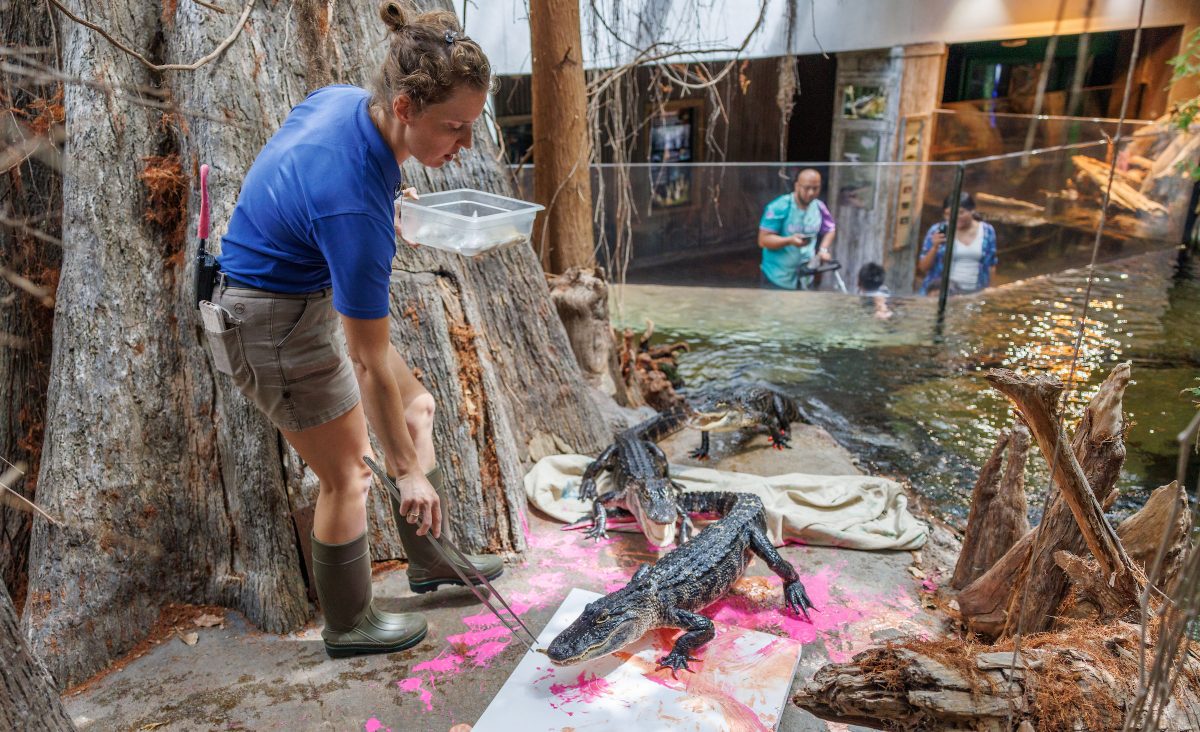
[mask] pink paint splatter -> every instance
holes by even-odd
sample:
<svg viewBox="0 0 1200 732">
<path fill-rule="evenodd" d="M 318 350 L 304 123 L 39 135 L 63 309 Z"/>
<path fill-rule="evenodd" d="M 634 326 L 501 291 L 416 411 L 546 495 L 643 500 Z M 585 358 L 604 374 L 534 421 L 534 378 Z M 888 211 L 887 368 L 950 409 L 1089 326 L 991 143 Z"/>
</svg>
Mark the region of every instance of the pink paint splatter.
<svg viewBox="0 0 1200 732">
<path fill-rule="evenodd" d="M 477 666 L 487 666 L 489 661 L 508 647 L 509 642 L 490 641 L 479 646 L 470 652 L 470 656 Z"/>
<path fill-rule="evenodd" d="M 432 695 L 431 691 L 422 687 L 423 679 L 419 677 L 410 677 L 397 682 L 397 686 L 403 691 L 414 692 L 419 692 L 419 699 L 425 706 L 427 712 L 432 711 Z"/>
<path fill-rule="evenodd" d="M 413 667 L 413 672 L 427 671 L 431 672 L 431 677 L 440 675 L 443 676 L 453 674 L 458 672 L 460 665 L 465 661 L 463 657 L 457 654 L 444 652 L 435 658 L 418 664 Z"/>
<path fill-rule="evenodd" d="M 391 732 L 391 728 L 386 728 L 377 718 L 372 717 L 364 724 L 364 732 Z"/>
<path fill-rule="evenodd" d="M 610 690 L 607 680 L 601 677 L 581 672 L 573 684 L 552 684 L 549 691 L 560 700 L 560 704 L 576 702 L 591 703 L 608 694 Z"/>
</svg>

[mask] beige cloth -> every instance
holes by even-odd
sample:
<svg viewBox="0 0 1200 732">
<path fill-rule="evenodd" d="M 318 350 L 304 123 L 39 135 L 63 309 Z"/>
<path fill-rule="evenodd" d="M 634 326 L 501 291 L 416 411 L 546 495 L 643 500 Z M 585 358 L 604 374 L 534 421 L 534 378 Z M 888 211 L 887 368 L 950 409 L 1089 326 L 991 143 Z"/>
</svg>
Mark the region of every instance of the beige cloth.
<svg viewBox="0 0 1200 732">
<path fill-rule="evenodd" d="M 794 473 L 770 477 L 700 468 L 671 465 L 671 475 L 688 490 L 725 490 L 751 492 L 763 499 L 771 541 L 778 546 L 790 541 L 818 545 L 866 550 L 913 550 L 925 545 L 928 528 L 907 510 L 907 497 L 900 484 L 887 479 L 867 476 L 831 476 Z M 582 474 L 593 458 L 581 455 L 555 455 L 541 459 L 525 477 L 526 494 L 531 503 L 545 513 L 564 522 L 570 522 L 590 513 L 592 503 L 579 500 L 578 493 Z M 596 483 L 600 495 L 612 489 L 611 472 L 605 470 Z"/>
</svg>

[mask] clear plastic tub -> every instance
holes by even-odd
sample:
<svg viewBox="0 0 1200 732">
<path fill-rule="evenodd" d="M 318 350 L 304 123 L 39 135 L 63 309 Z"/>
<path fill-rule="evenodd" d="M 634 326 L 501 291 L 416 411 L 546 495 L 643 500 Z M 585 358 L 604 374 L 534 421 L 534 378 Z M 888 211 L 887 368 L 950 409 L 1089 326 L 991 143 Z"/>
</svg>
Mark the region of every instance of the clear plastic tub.
<svg viewBox="0 0 1200 732">
<path fill-rule="evenodd" d="M 401 229 L 404 238 L 411 242 L 468 256 L 474 256 L 491 249 L 529 239 L 537 211 L 545 209 L 542 205 L 466 188 L 420 195 L 420 200 L 403 199 L 401 206 Z"/>
</svg>

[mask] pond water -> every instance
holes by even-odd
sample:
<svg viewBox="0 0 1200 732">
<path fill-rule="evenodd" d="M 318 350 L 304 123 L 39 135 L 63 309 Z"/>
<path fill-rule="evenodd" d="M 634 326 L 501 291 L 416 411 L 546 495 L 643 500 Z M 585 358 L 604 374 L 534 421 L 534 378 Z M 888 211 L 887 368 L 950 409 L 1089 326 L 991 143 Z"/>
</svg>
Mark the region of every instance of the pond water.
<svg viewBox="0 0 1200 732">
<path fill-rule="evenodd" d="M 961 523 L 966 514 L 974 479 L 994 444 L 996 432 L 1013 419 L 1006 400 L 988 387 L 982 376 L 991 367 L 1055 373 L 1067 381 L 1087 279 L 1084 270 L 1072 270 L 996 287 L 978 296 L 951 299 L 943 327 L 937 328 L 935 298 L 895 298 L 893 319 L 877 320 L 863 298 L 822 292 L 784 292 L 726 288 L 631 285 L 613 289 L 614 323 L 641 331 L 647 318 L 655 322 L 654 343 L 687 341 L 693 349 L 679 360 L 688 388 L 748 382 L 771 382 L 795 396 L 814 418 L 877 473 L 905 477 L 949 519 Z M 1174 479 L 1177 456 L 1176 434 L 1187 426 L 1195 407 L 1179 392 L 1200 377 L 1200 263 L 1168 250 L 1097 265 L 1088 318 L 1076 369 L 1077 386 L 1068 403 L 1068 431 L 1113 364 L 1132 360 L 1134 381 L 1126 391 L 1127 448 L 1116 512 L 1122 515 L 1141 505 L 1149 491 Z M 1027 476 L 1031 517 L 1037 519 L 1049 477 L 1043 459 L 1032 456 Z M 1194 464 L 1187 484 L 1195 485 L 1197 468 Z"/>
</svg>

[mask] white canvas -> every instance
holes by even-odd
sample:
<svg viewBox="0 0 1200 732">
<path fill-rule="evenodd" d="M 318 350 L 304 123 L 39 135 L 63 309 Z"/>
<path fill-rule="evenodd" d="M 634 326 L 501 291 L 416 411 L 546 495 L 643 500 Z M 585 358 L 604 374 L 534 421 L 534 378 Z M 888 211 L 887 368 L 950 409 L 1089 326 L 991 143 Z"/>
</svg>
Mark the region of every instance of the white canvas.
<svg viewBox="0 0 1200 732">
<path fill-rule="evenodd" d="M 802 644 L 791 639 L 716 623 L 716 637 L 696 654 L 703 660 L 691 664 L 696 673 L 681 670 L 673 680 L 670 669 L 657 669 L 657 660 L 667 653 L 681 630 L 665 629 L 651 632 L 619 653 L 574 666 L 556 668 L 543 653 L 527 652 L 474 727 L 472 732 L 532 732 L 572 730 L 580 732 L 678 730 L 713 731 L 776 730 L 800 656 Z M 543 649 L 600 594 L 573 588 L 537 639 Z"/>
</svg>

